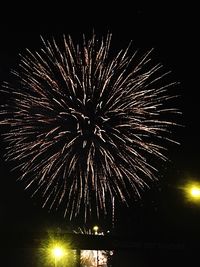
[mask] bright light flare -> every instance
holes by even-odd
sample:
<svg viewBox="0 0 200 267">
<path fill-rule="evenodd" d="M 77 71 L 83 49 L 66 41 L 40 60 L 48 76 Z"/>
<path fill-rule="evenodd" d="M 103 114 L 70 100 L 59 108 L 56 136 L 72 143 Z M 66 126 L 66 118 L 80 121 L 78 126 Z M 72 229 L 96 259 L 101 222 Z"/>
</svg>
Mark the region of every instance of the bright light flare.
<svg viewBox="0 0 200 267">
<path fill-rule="evenodd" d="M 65 253 L 64 249 L 61 247 L 57 246 L 52 249 L 52 254 L 55 258 L 59 259 L 63 257 Z"/>
<path fill-rule="evenodd" d="M 52 265 L 56 263 L 59 263 L 59 266 L 73 266 L 74 258 L 73 250 L 71 250 L 70 245 L 64 240 L 56 240 L 53 239 L 48 241 L 47 242 L 45 246 L 44 244 L 44 248 L 43 248 L 45 252 L 46 262 L 45 264 Z"/>
<path fill-rule="evenodd" d="M 200 201 L 200 183 L 195 181 L 189 181 L 183 188 L 183 189 L 185 192 L 185 194 L 187 201 L 191 202 L 195 202 L 199 203 Z"/>
<path fill-rule="evenodd" d="M 38 266 L 49 267 L 68 267 L 66 266 L 74 267 L 76 266 L 77 256 L 76 250 L 72 249 L 71 244 L 71 240 L 63 236 L 59 236 L 58 232 L 53 231 L 49 231 L 48 237 L 46 238 L 41 238 L 41 242 L 40 247 L 38 253 Z"/>
<path fill-rule="evenodd" d="M 197 188 L 195 187 L 191 189 L 191 195 L 195 198 L 200 198 L 200 188 Z"/>
</svg>

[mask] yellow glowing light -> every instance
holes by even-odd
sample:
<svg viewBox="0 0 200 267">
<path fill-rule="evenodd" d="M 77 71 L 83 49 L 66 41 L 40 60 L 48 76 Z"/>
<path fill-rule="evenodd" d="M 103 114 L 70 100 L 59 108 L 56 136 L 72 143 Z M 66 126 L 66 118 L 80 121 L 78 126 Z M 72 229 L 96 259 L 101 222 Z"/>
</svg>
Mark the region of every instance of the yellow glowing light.
<svg viewBox="0 0 200 267">
<path fill-rule="evenodd" d="M 185 192 L 186 198 L 188 201 L 193 202 L 199 203 L 200 201 L 200 183 L 195 181 L 189 181 L 183 188 Z"/>
<path fill-rule="evenodd" d="M 194 188 L 191 188 L 191 193 L 192 197 L 196 198 L 200 198 L 200 188 L 196 187 L 192 187 Z"/>
<path fill-rule="evenodd" d="M 93 229 L 96 235 L 98 232 L 99 228 L 96 224 L 93 228 Z"/>
<path fill-rule="evenodd" d="M 59 247 L 57 246 L 52 249 L 52 253 L 54 257 L 59 259 L 60 258 L 64 255 L 64 251 L 62 247 Z"/>
<path fill-rule="evenodd" d="M 54 233 L 51 235 L 49 235 L 49 238 L 43 241 L 41 245 L 41 266 L 50 266 L 54 267 L 69 266 L 74 266 L 75 262 L 76 251 L 71 248 L 70 244 L 70 240 L 66 240 L 65 238 L 54 237 Z"/>
</svg>

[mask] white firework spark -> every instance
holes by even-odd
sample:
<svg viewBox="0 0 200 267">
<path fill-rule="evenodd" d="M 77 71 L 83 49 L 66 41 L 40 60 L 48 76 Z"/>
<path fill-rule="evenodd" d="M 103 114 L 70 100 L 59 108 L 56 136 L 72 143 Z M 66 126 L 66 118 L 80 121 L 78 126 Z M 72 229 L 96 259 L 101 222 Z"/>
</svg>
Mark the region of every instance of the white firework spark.
<svg viewBox="0 0 200 267">
<path fill-rule="evenodd" d="M 13 86 L 6 82 L 1 90 L 9 99 L 8 103 L 1 107 L 1 124 L 9 126 L 9 131 L 4 134 L 4 138 L 8 145 L 7 148 L 6 159 L 15 162 L 20 172 L 20 178 L 25 184 L 25 189 L 32 188 L 34 194 L 42 195 L 43 206 L 64 208 L 64 215 L 69 214 L 70 218 L 76 217 L 83 208 L 86 220 L 89 212 L 95 211 L 98 216 L 102 210 L 105 214 L 114 198 L 127 204 L 131 195 L 140 195 L 140 190 L 144 190 L 150 180 L 155 180 L 157 171 L 147 158 L 152 157 L 167 160 L 165 153 L 165 141 L 174 142 L 170 137 L 170 127 L 177 124 L 170 119 L 172 114 L 179 112 L 176 108 L 168 107 L 168 103 L 176 96 L 171 95 L 168 89 L 177 83 L 165 83 L 165 78 L 169 73 L 164 72 L 161 64 L 152 64 L 149 51 L 140 58 L 136 52 L 130 55 L 130 46 L 126 49 L 111 57 L 110 54 L 111 34 L 107 34 L 105 38 L 99 40 L 94 33 L 88 41 L 83 35 L 83 43 L 75 45 L 70 36 L 63 36 L 63 42 L 59 46 L 55 39 L 47 41 L 42 38 L 43 45 L 39 52 L 27 51 L 26 55 L 21 55 L 19 69 L 13 73 L 16 80 Z"/>
</svg>

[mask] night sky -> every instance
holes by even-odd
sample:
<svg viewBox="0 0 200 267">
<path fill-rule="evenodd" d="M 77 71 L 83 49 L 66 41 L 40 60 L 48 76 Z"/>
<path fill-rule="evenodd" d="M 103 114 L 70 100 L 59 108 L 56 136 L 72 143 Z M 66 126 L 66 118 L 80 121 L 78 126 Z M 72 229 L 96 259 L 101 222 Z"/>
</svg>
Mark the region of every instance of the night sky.
<svg viewBox="0 0 200 267">
<path fill-rule="evenodd" d="M 168 155 L 171 162 L 160 164 L 159 169 L 160 181 L 144 192 L 141 200 L 134 203 L 128 208 L 120 208 L 116 210 L 115 227 L 111 229 L 111 223 L 105 218 L 91 220 L 88 225 L 83 225 L 83 222 L 78 220 L 70 222 L 62 217 L 60 212 L 53 211 L 49 213 L 47 209 L 42 209 L 38 201 L 31 199 L 28 192 L 24 192 L 22 184 L 16 181 L 15 173 L 10 172 L 11 165 L 3 161 L 3 153 L 5 146 L 1 140 L 0 176 L 1 180 L 0 193 L 0 228 L 3 235 L 9 237 L 14 232 L 31 231 L 35 232 L 58 227 L 65 229 L 71 229 L 78 226 L 91 226 L 96 223 L 107 230 L 111 230 L 116 234 L 129 235 L 146 240 L 162 240 L 186 242 L 190 240 L 197 240 L 199 236 L 200 214 L 200 204 L 186 203 L 183 191 L 179 189 L 190 179 L 200 180 L 199 150 L 200 152 L 199 123 L 199 43 L 198 37 L 199 23 L 195 6 L 182 6 L 176 7 L 171 4 L 150 5 L 117 6 L 110 8 L 93 3 L 94 7 L 90 10 L 88 6 L 80 7 L 64 7 L 55 8 L 51 7 L 51 11 L 47 10 L 41 10 L 36 7 L 32 8 L 32 13 L 19 11 L 15 19 L 11 19 L 12 15 L 6 9 L 7 19 L 1 18 L 0 31 L 1 40 L 0 45 L 0 82 L 9 79 L 9 70 L 15 67 L 19 58 L 18 54 L 27 48 L 34 50 L 41 46 L 40 35 L 46 38 L 57 37 L 61 34 L 70 34 L 75 40 L 82 39 L 82 33 L 91 34 L 93 29 L 100 35 L 105 35 L 108 30 L 113 34 L 112 47 L 117 50 L 126 47 L 131 39 L 134 47 L 145 50 L 154 47 L 154 55 L 156 59 L 172 71 L 172 77 L 180 83 L 176 91 L 181 95 L 177 104 L 183 113 L 180 122 L 185 125 L 174 132 L 175 139 L 180 142 L 181 146 L 169 146 Z M 4 99 L 0 98 L 1 104 Z"/>
</svg>

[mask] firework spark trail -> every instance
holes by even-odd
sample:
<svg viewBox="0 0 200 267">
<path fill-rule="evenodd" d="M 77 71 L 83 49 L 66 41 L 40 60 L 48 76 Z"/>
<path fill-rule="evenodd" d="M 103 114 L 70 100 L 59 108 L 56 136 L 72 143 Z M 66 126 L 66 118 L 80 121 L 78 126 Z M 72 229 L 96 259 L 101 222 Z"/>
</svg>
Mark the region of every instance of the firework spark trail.
<svg viewBox="0 0 200 267">
<path fill-rule="evenodd" d="M 15 86 L 5 83 L 1 91 L 7 95 L 9 102 L 1 107 L 1 125 L 7 125 L 10 129 L 4 136 L 7 146 L 6 160 L 15 162 L 21 174 L 20 178 L 25 184 L 25 189 L 32 188 L 33 194 L 42 194 L 43 206 L 54 207 L 64 206 L 64 215 L 69 214 L 71 218 L 78 215 L 83 208 L 87 219 L 87 214 L 95 209 L 98 216 L 102 210 L 106 214 L 112 199 L 117 199 L 128 204 L 128 200 L 133 194 L 139 196 L 141 191 L 148 185 L 148 181 L 156 179 L 156 168 L 149 163 L 148 156 L 166 160 L 164 141 L 176 142 L 170 139 L 170 127 L 177 124 L 170 119 L 166 119 L 168 115 L 179 112 L 176 108 L 168 107 L 168 103 L 175 97 L 169 93 L 169 89 L 177 83 L 165 83 L 165 78 L 169 73 L 163 72 L 161 64 L 153 65 L 150 57 L 151 51 L 149 51 L 140 58 L 136 52 L 129 56 L 131 46 L 110 58 L 109 54 L 111 41 L 111 33 L 100 40 L 93 34 L 91 39 L 87 41 L 84 35 L 82 45 L 75 45 L 70 37 L 63 36 L 63 42 L 59 47 L 55 40 L 46 41 L 42 38 L 43 46 L 38 53 L 27 50 L 26 55 L 21 55 L 19 70 L 13 72 L 16 79 Z"/>
</svg>

